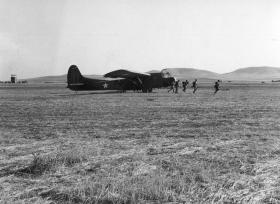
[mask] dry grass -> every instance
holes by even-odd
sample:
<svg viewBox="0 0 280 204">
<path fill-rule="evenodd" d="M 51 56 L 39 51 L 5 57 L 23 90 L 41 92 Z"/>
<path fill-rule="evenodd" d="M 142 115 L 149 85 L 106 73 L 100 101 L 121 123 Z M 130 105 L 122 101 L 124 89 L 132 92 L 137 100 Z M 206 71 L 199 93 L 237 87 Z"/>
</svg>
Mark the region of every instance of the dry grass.
<svg viewBox="0 0 280 204">
<path fill-rule="evenodd" d="M 82 93 L 77 95 L 60 87 L 36 87 L 27 89 L 1 89 L 0 154 L 0 203 L 201 203 L 280 203 L 280 169 L 279 108 L 280 94 L 277 87 L 229 87 L 230 91 L 221 92 L 213 96 L 210 90 L 202 89 L 195 95 L 188 93 L 172 97 L 164 90 L 151 94 L 100 94 Z"/>
</svg>

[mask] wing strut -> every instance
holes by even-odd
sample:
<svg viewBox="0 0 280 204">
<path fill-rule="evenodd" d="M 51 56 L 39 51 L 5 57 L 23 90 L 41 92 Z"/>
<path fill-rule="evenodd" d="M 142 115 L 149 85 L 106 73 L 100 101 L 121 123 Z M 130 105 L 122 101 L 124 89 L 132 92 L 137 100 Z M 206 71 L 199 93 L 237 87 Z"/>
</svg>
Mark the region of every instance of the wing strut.
<svg viewBox="0 0 280 204">
<path fill-rule="evenodd" d="M 139 76 L 137 76 L 137 79 L 142 86 L 143 84 L 143 83 L 141 79 L 140 80 Z"/>
</svg>

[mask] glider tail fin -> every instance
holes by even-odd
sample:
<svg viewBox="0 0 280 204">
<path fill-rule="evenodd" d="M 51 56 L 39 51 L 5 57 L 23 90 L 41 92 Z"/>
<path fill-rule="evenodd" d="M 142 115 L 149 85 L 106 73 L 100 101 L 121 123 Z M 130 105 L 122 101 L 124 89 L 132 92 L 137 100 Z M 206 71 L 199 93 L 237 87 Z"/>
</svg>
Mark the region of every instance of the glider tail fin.
<svg viewBox="0 0 280 204">
<path fill-rule="evenodd" d="M 75 65 L 71 65 L 68 70 L 67 78 L 67 82 L 69 89 L 72 86 L 83 85 L 84 79 L 83 81 L 83 77 L 80 72 L 77 66 Z"/>
</svg>

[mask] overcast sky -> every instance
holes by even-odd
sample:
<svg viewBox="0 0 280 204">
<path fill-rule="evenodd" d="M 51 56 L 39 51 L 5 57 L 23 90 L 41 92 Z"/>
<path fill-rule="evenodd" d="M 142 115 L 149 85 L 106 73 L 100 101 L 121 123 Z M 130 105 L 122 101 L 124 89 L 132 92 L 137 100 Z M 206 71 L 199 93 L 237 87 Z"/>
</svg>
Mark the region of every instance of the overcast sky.
<svg viewBox="0 0 280 204">
<path fill-rule="evenodd" d="M 137 0 L 37 0 L 0 0 L 0 80 L 8 80 L 11 74 L 17 74 L 18 78 L 25 78 L 48 75 L 65 74 L 71 64 L 77 64 L 83 74 L 104 74 L 109 71 L 120 68 L 141 71 L 174 67 L 199 68 L 220 73 L 228 72 L 241 67 L 266 65 L 280 67 L 280 0 L 274 0 Z"/>
</svg>

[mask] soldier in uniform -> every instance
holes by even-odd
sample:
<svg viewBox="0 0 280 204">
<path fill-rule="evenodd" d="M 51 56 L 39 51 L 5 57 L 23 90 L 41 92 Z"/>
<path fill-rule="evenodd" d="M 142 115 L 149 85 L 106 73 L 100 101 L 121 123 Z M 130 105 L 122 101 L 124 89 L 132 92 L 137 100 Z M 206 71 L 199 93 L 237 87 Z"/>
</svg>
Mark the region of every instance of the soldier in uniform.
<svg viewBox="0 0 280 204">
<path fill-rule="evenodd" d="M 187 79 L 185 82 L 186 84 L 186 88 L 188 86 L 189 82 Z"/>
<path fill-rule="evenodd" d="M 179 83 L 180 80 L 177 80 L 174 85 L 175 87 L 175 93 L 178 93 Z"/>
<path fill-rule="evenodd" d="M 192 83 L 193 93 L 195 93 L 198 87 L 197 84 L 197 79 L 195 79 Z"/>
<path fill-rule="evenodd" d="M 169 91 L 168 89 L 168 94 L 172 89 L 173 94 L 174 92 L 175 81 L 173 81 L 171 85 Z"/>
<path fill-rule="evenodd" d="M 214 87 L 215 91 L 214 94 L 216 94 L 220 89 L 220 84 L 219 83 L 220 81 L 219 80 L 215 82 Z"/>
<path fill-rule="evenodd" d="M 185 81 L 182 82 L 183 89 L 184 93 L 186 91 L 186 87 L 187 85 Z"/>
</svg>

